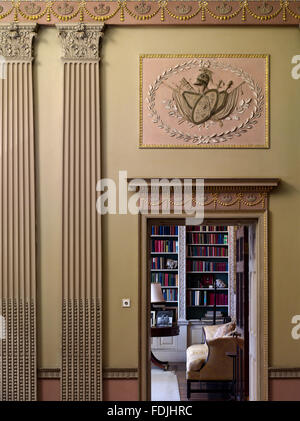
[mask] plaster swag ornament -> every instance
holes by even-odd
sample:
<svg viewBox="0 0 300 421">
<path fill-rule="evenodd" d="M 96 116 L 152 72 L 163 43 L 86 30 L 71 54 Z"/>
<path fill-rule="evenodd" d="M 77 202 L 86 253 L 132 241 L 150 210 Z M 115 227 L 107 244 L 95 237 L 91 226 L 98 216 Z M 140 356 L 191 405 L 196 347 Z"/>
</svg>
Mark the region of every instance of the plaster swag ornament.
<svg viewBox="0 0 300 421">
<path fill-rule="evenodd" d="M 100 53 L 99 41 L 103 36 L 103 32 L 104 24 L 88 25 L 80 23 L 81 24 L 57 25 L 57 26 L 62 44 L 63 52 L 63 59 L 68 60 L 76 60 L 99 61 L 99 51 Z"/>
<path fill-rule="evenodd" d="M 36 24 L 19 24 L 13 23 L 11 24 L 0 25 L 0 56 L 2 56 L 9 60 L 31 61 L 33 54 L 32 41 L 36 35 Z"/>
</svg>

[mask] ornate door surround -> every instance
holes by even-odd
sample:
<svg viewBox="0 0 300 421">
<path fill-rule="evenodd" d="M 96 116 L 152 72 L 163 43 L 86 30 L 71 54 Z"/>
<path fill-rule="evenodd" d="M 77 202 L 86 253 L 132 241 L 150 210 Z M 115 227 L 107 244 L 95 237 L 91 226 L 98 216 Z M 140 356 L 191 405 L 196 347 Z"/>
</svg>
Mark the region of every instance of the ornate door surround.
<svg viewBox="0 0 300 421">
<path fill-rule="evenodd" d="M 256 359 L 260 362 L 257 366 L 257 378 L 260 382 L 256 386 L 256 400 L 268 400 L 268 287 L 269 283 L 268 266 L 268 205 L 270 193 L 278 187 L 280 180 L 272 178 L 258 179 L 204 179 L 204 220 L 220 224 L 256 224 L 257 230 L 256 239 L 257 261 L 257 294 L 256 311 L 258 315 L 258 329 L 257 348 L 260 352 Z M 140 252 L 139 295 L 139 392 L 141 401 L 150 399 L 151 384 L 150 367 L 150 336 L 149 332 L 150 326 L 150 289 L 147 283 L 147 219 L 164 218 L 170 220 L 174 218 L 178 221 L 180 215 L 172 213 L 174 207 L 171 193 L 170 198 L 170 214 L 161 214 L 153 215 L 150 211 L 150 201 L 146 200 L 142 201 L 151 190 L 150 179 L 147 179 L 147 186 L 139 190 L 141 202 L 140 225 L 139 248 Z M 184 225 L 184 213 L 181 217 Z M 164 203 L 160 200 L 160 206 Z M 174 180 L 174 177 L 167 180 Z"/>
</svg>

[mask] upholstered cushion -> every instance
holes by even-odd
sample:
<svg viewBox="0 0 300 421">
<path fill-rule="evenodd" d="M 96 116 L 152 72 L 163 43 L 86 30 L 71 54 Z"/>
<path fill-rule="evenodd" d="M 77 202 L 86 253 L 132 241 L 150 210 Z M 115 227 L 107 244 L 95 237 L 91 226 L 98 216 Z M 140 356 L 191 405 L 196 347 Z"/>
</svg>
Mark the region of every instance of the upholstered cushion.
<svg viewBox="0 0 300 421">
<path fill-rule="evenodd" d="M 214 338 L 217 338 L 222 337 L 227 335 L 235 329 L 236 325 L 235 321 L 233 321 L 231 322 L 226 324 L 220 325 L 216 332 L 215 333 Z"/>
<path fill-rule="evenodd" d="M 206 325 L 208 326 L 203 326 L 203 328 L 205 332 L 205 336 L 206 340 L 214 338 L 215 334 L 218 329 L 220 325 Z"/>
<path fill-rule="evenodd" d="M 208 346 L 205 344 L 194 344 L 196 345 L 192 345 L 187 348 L 187 361 L 186 365 L 187 369 L 187 372 L 200 370 L 200 369 L 205 362 L 207 358 L 208 354 Z"/>
</svg>

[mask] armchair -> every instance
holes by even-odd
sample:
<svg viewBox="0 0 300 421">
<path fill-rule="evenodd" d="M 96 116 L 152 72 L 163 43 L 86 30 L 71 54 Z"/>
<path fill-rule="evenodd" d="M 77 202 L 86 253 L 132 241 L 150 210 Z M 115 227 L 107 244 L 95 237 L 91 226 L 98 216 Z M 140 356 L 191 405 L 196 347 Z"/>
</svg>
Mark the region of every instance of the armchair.
<svg viewBox="0 0 300 421">
<path fill-rule="evenodd" d="M 222 384 L 222 390 L 232 387 L 233 377 L 233 360 L 226 354 L 236 352 L 236 338 L 232 336 L 228 336 L 234 329 L 234 323 L 225 325 L 204 326 L 205 340 L 204 344 L 191 345 L 187 350 L 187 368 L 186 372 L 187 384 L 187 398 L 189 399 L 192 392 L 209 392 L 201 389 L 202 383 L 209 384 Z M 200 389 L 196 390 L 191 388 L 191 382 L 200 382 Z M 217 391 L 215 390 L 208 390 L 210 391 Z"/>
</svg>

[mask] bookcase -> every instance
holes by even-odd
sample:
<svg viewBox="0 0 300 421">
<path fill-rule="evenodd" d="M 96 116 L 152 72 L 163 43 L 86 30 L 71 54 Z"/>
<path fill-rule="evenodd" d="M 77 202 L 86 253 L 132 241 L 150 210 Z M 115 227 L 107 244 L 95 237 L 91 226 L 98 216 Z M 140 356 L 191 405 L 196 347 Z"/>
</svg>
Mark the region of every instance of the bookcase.
<svg viewBox="0 0 300 421">
<path fill-rule="evenodd" d="M 152 225 L 151 230 L 151 268 L 150 270 L 151 274 L 150 278 L 152 282 L 161 283 L 163 295 L 167 306 L 169 305 L 178 306 L 178 254 L 179 250 L 178 245 L 178 226 L 168 226 Z"/>
<path fill-rule="evenodd" d="M 234 227 L 212 225 L 188 226 L 173 225 L 156 221 L 148 226 L 148 282 L 160 282 L 166 305 L 166 309 L 177 307 L 177 322 L 180 327 L 180 336 L 165 338 L 152 338 L 151 348 L 159 359 L 173 361 L 184 361 L 187 347 L 192 344 L 204 342 L 202 326 L 208 324 L 217 324 L 226 322 L 235 308 L 234 301 L 233 281 L 234 277 Z"/>
<path fill-rule="evenodd" d="M 186 279 L 187 301 L 186 316 L 187 320 L 200 320 L 204 323 L 221 323 L 227 320 L 229 315 L 228 309 L 229 303 L 228 297 L 229 287 L 229 266 L 228 261 L 229 257 L 228 246 L 228 226 L 186 226 Z"/>
</svg>

